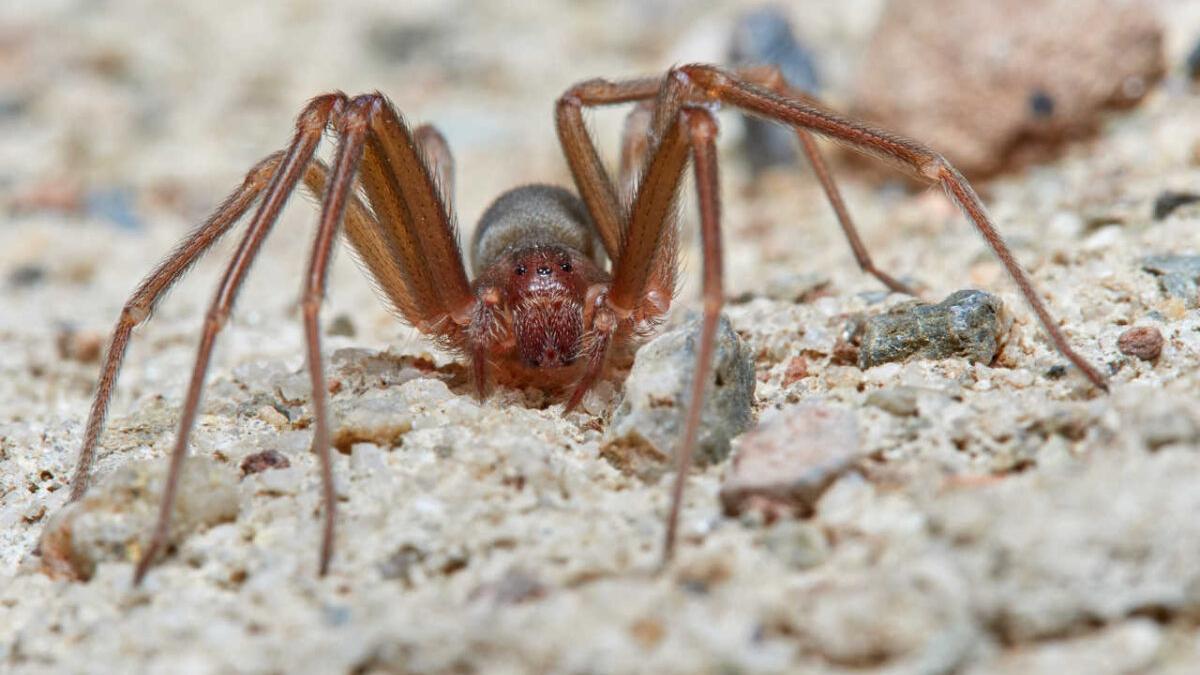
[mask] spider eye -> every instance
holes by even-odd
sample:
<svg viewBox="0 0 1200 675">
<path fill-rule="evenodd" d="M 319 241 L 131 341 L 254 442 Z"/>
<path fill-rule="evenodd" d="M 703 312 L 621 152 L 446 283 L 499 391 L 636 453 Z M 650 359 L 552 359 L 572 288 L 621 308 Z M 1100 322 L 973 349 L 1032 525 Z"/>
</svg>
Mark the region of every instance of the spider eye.
<svg viewBox="0 0 1200 675">
<path fill-rule="evenodd" d="M 572 266 L 569 262 L 565 262 L 560 265 L 560 269 L 564 272 L 572 272 Z"/>
<path fill-rule="evenodd" d="M 528 269 L 523 265 L 518 265 L 514 270 L 516 275 L 521 276 L 525 275 Z"/>
</svg>

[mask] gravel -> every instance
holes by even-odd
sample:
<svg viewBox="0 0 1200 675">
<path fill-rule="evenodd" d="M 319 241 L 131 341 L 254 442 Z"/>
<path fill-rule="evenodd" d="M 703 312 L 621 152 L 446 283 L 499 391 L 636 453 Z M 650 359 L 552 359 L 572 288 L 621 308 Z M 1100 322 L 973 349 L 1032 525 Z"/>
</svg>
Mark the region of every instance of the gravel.
<svg viewBox="0 0 1200 675">
<path fill-rule="evenodd" d="M 1098 393 L 1056 353 L 985 244 L 940 193 L 879 187 L 839 160 L 832 167 L 878 265 L 899 276 L 914 274 L 933 299 L 974 287 L 1000 300 L 1012 319 L 991 358 L 902 359 L 860 369 L 849 328 L 911 302 L 858 270 L 817 184 L 802 173 L 771 169 L 754 182 L 739 156 L 736 117 L 727 121 L 720 141 L 728 324 L 754 380 L 751 425 L 816 407 L 836 415 L 840 432 L 774 445 L 786 450 L 853 431 L 852 466 L 825 473 L 799 513 L 725 515 L 720 493 L 733 460 L 696 467 L 689 476 L 675 562 L 658 567 L 671 471 L 644 478 L 618 469 L 603 452 L 626 386 L 622 377 L 601 383 L 572 414 L 538 391 L 501 388 L 477 402 L 464 367 L 394 319 L 346 254 L 334 260 L 324 321 L 351 316 L 354 330 L 326 336 L 339 519 L 331 573 L 317 577 L 321 497 L 297 300 L 315 219 L 311 205 L 294 199 L 252 271 L 214 359 L 185 474 L 187 497 L 169 549 L 136 590 L 130 578 L 172 443 L 204 309 L 233 246 L 224 242 L 183 281 L 133 339 L 85 507 L 62 510 L 97 370 L 89 336 L 106 336 L 136 281 L 220 200 L 254 162 L 284 144 L 303 101 L 322 90 L 387 91 L 411 120 L 437 122 L 456 153 L 459 222 L 471 224 L 496 194 L 517 183 L 570 182 L 552 127 L 554 97 L 579 78 L 656 72 L 673 62 L 722 59 L 737 10 L 666 1 L 528 7 L 457 3 L 209 3 L 190 7 L 120 0 L 104 3 L 8 3 L 0 15 L 0 276 L 5 287 L 0 314 L 0 672 L 329 673 L 333 672 L 1188 673 L 1200 671 L 1200 519 L 1200 311 L 1141 268 L 1147 256 L 1193 256 L 1200 219 L 1191 207 L 1154 221 L 1155 197 L 1199 185 L 1200 100 L 1182 79 L 1148 89 L 1140 106 L 1112 117 L 1054 162 L 976 186 L 1073 345 L 1110 375 L 1111 393 Z M 819 58 L 830 101 L 845 100 L 879 3 L 831 2 L 790 17 Z M 1195 2 L 1156 1 L 1166 63 L 1182 63 L 1200 28 Z M 685 190 L 681 205 L 683 273 L 673 322 L 699 306 L 694 204 Z M 1145 326 L 1163 335 L 1157 361 L 1122 354 L 1121 334 Z M 592 119 L 607 157 L 615 158 L 622 115 L 600 112 Z M 276 468 L 241 475 L 267 457 Z M 764 293 L 790 274 L 786 292 Z"/>
</svg>

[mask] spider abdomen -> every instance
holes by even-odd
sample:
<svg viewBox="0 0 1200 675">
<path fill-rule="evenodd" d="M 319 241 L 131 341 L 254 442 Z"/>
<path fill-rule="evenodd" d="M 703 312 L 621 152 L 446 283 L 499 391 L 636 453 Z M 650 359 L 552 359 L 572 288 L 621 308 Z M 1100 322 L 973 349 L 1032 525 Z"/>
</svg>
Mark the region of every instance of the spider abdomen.
<svg viewBox="0 0 1200 675">
<path fill-rule="evenodd" d="M 536 245 L 556 245 L 577 251 L 598 265 L 604 265 L 604 256 L 598 235 L 583 203 L 575 194 L 561 187 L 539 184 L 532 184 L 513 188 L 496 198 L 481 217 L 472 239 L 470 258 L 473 272 L 479 277 L 501 257 L 515 250 Z"/>
</svg>

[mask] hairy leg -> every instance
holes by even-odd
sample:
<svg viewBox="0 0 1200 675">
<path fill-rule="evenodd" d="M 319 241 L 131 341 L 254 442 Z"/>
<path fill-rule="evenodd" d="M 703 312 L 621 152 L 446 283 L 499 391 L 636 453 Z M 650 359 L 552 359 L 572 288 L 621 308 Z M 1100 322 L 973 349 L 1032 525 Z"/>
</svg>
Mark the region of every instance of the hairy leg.
<svg viewBox="0 0 1200 675">
<path fill-rule="evenodd" d="M 173 448 L 156 524 L 148 544 L 135 570 L 134 585 L 140 584 L 157 553 L 165 546 L 182 464 L 186 453 L 188 440 L 197 416 L 205 376 L 217 335 L 226 322 L 242 283 L 265 238 L 312 157 L 330 119 L 340 114 L 345 102 L 344 94 L 331 94 L 314 99 L 299 116 L 296 132 L 266 190 L 262 201 L 222 278 L 206 315 L 197 356 L 186 396 L 175 444 Z"/>
<path fill-rule="evenodd" d="M 455 165 L 453 155 L 444 136 L 437 128 L 430 124 L 422 124 L 414 130 L 413 134 L 416 142 L 435 178 L 440 191 L 442 200 L 448 213 L 454 213 L 455 177 Z"/>
<path fill-rule="evenodd" d="M 623 323 L 628 329 L 645 319 L 653 319 L 667 311 L 674 288 L 675 258 L 675 204 L 689 155 L 688 138 L 681 112 L 682 98 L 678 95 L 679 83 L 667 79 L 656 81 L 665 91 L 658 94 L 650 125 L 663 127 L 651 131 L 652 144 L 634 196 L 624 219 L 618 252 L 612 259 L 612 281 L 602 293 L 594 298 L 585 319 L 594 338 L 584 351 L 587 367 L 565 408 L 570 411 L 580 402 L 603 368 L 612 337 Z M 571 88 L 575 96 L 591 105 L 606 105 L 625 101 L 629 89 L 642 86 L 641 80 L 628 86 L 598 83 L 594 92 L 590 88 L 596 81 Z M 585 130 L 582 140 L 586 151 L 568 150 L 568 154 L 596 156 L 595 147 Z M 610 189 L 613 184 L 601 167 L 602 182 Z M 642 91 L 642 101 L 649 97 Z"/>
<path fill-rule="evenodd" d="M 318 568 L 321 575 L 326 574 L 333 552 L 336 505 L 332 471 L 331 442 L 328 406 L 328 394 L 320 343 L 319 309 L 324 299 L 329 265 L 335 240 L 348 205 L 353 198 L 354 178 L 362 155 L 366 125 L 362 112 L 364 99 L 360 97 L 350 102 L 346 112 L 339 121 L 340 137 L 329 185 L 324 194 L 318 228 L 312 248 L 302 302 L 314 421 L 313 447 L 320 463 L 323 490 L 324 518 Z"/>
<path fill-rule="evenodd" d="M 575 85 L 562 95 L 556 104 L 556 125 L 560 141 L 574 181 L 599 233 L 609 259 L 617 260 L 623 239 L 625 220 L 624 210 L 612 181 L 604 168 L 594 144 L 591 139 L 582 115 L 583 108 L 588 107 L 642 101 L 654 98 L 663 82 L 662 78 L 647 78 L 617 83 L 612 83 L 602 80 L 591 80 Z"/>
<path fill-rule="evenodd" d="M 264 159 L 247 174 L 242 185 L 229 196 L 206 221 L 185 239 L 142 281 L 124 306 L 110 340 L 86 427 L 71 484 L 70 501 L 77 501 L 86 493 L 95 459 L 95 450 L 106 419 L 108 408 L 133 329 L 149 318 L 154 308 L 165 292 L 245 214 L 268 184 L 282 158 L 282 153 L 276 153 Z"/>
<path fill-rule="evenodd" d="M 688 141 L 692 149 L 694 176 L 700 210 L 703 259 L 703 311 L 697 359 L 692 377 L 683 434 L 675 454 L 675 475 L 663 546 L 662 562 L 669 562 L 673 555 L 680 511 L 688 473 L 693 461 L 706 389 L 712 365 L 716 328 L 723 302 L 723 254 L 721 242 L 719 184 L 715 140 L 718 130 L 716 119 L 706 108 L 685 108 L 683 113 L 687 124 Z"/>
<path fill-rule="evenodd" d="M 436 184 L 435 172 L 425 162 L 423 148 L 385 97 L 374 93 L 366 111 L 368 132 L 358 176 L 380 228 L 366 237 L 347 228 L 348 237 L 395 308 L 406 321 L 423 332 L 442 339 L 454 347 L 464 348 L 466 344 L 465 326 L 469 321 L 474 302 L 463 263 L 453 219 Z"/>
</svg>

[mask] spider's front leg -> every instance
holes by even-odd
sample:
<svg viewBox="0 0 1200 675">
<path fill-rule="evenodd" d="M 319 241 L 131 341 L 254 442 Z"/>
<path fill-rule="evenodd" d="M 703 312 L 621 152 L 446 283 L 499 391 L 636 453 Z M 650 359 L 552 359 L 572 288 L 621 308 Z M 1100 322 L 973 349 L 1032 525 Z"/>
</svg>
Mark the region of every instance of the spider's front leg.
<svg viewBox="0 0 1200 675">
<path fill-rule="evenodd" d="M 411 133 L 383 95 L 371 94 L 351 99 L 336 92 L 313 99 L 298 116 L 294 137 L 285 151 L 272 155 L 253 168 L 240 188 L 144 280 L 126 304 L 112 337 L 84 436 L 72 488 L 73 501 L 85 493 L 97 443 L 132 329 L 147 318 L 162 295 L 261 197 L 261 201 L 219 283 L 205 319 L 154 528 L 134 574 L 138 584 L 166 544 L 183 461 L 198 412 L 205 377 L 217 337 L 226 323 L 247 273 L 288 198 L 301 180 L 322 202 L 320 221 L 310 258 L 302 303 L 314 418 L 313 452 L 320 458 L 325 516 L 319 566 L 324 574 L 333 552 L 335 508 L 330 453 L 330 427 L 320 342 L 319 309 L 324 296 L 330 258 L 338 234 L 343 228 L 359 259 L 397 312 L 413 325 L 450 346 L 461 346 L 475 301 L 468 285 L 448 204 L 453 173 L 448 148 L 432 126 Z M 327 168 L 313 157 L 324 132 L 331 126 L 339 138 L 333 167 Z M 364 204 L 354 190 L 360 179 L 368 204 Z"/>
<path fill-rule="evenodd" d="M 599 165 L 598 156 L 577 112 L 584 105 L 599 105 L 656 99 L 649 121 L 637 110 L 627 132 L 627 156 L 646 156 L 629 211 L 617 213 L 624 218 L 611 286 L 597 295 L 595 315 L 603 320 L 602 326 L 617 324 L 606 331 L 594 329 L 596 350 L 607 350 L 613 334 L 622 329 L 633 333 L 638 323 L 655 320 L 668 310 L 675 286 L 677 243 L 675 206 L 688 159 L 692 158 L 700 206 L 703 255 L 703 315 L 697 359 L 688 396 L 683 433 L 675 453 L 676 474 L 664 536 L 663 562 L 671 560 L 683 494 L 695 449 L 704 397 L 712 364 L 716 327 L 723 301 L 722 258 L 719 219 L 719 188 L 715 142 L 717 123 L 709 109 L 691 104 L 684 84 L 670 76 L 653 84 L 641 80 L 614 84 L 603 81 L 581 82 L 566 93 L 559 101 L 559 132 L 571 170 L 588 206 L 604 208 L 607 194 L 616 193 L 608 176 Z M 577 387 L 568 407 L 577 403 L 592 382 L 602 362 L 593 351 L 594 364 Z M 644 151 L 629 134 L 640 134 L 648 141 Z M 623 186 L 634 182 L 623 178 Z"/>
</svg>

